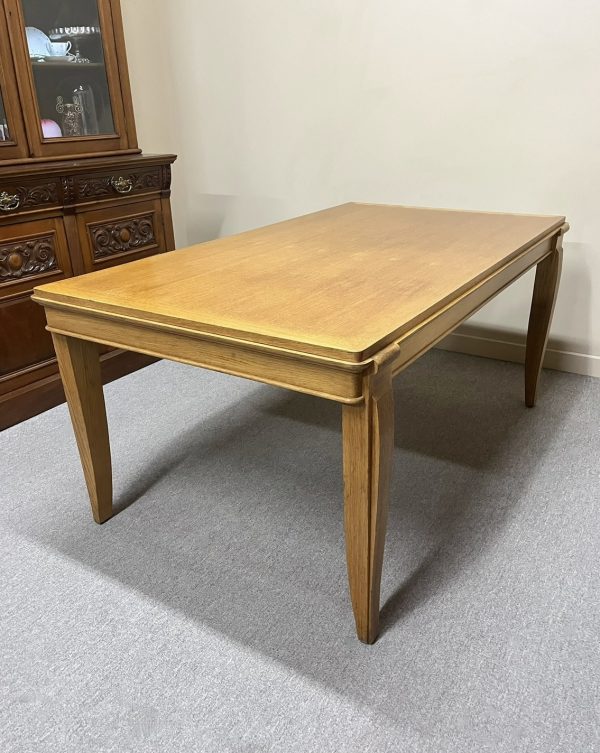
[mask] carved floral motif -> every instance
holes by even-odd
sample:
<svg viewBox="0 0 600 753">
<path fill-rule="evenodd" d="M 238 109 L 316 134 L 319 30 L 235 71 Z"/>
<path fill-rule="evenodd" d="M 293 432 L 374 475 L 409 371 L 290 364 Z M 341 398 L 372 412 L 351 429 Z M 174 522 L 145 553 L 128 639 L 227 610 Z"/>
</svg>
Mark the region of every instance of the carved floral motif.
<svg viewBox="0 0 600 753">
<path fill-rule="evenodd" d="M 24 277 L 45 273 L 58 268 L 55 252 L 55 243 L 54 234 L 43 237 L 0 245 L 0 281 L 7 281 L 18 280 Z"/>
<path fill-rule="evenodd" d="M 122 177 L 126 180 L 131 181 L 134 190 L 140 191 L 153 189 L 157 190 L 161 189 L 161 177 L 160 170 L 136 174 L 129 174 L 125 176 L 119 176 L 111 175 L 96 177 L 87 177 L 80 180 L 77 185 L 77 198 L 81 199 L 94 198 L 99 198 L 115 195 L 114 181 L 116 177 Z"/>
<path fill-rule="evenodd" d="M 7 209 L 11 210 L 24 209 L 43 204 L 59 204 L 58 187 L 56 183 L 51 182 L 28 186 L 12 186 L 2 195 L 12 198 L 15 204 Z"/>
<path fill-rule="evenodd" d="M 141 249 L 156 245 L 156 240 L 152 213 L 116 222 L 99 224 L 90 227 L 90 234 L 94 259 L 101 259 L 113 255 Z"/>
<path fill-rule="evenodd" d="M 21 207 L 27 207 L 47 203 L 58 203 L 58 192 L 56 183 L 47 183 L 17 190 L 19 192 L 23 191 L 24 195 L 21 201 Z"/>
</svg>

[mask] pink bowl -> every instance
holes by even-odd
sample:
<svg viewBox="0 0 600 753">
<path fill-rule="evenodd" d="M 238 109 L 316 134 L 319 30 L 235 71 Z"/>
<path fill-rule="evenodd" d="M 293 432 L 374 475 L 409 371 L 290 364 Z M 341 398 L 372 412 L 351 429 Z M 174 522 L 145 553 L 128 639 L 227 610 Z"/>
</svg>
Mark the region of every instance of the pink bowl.
<svg viewBox="0 0 600 753">
<path fill-rule="evenodd" d="M 47 119 L 41 120 L 42 131 L 45 138 L 58 138 L 62 137 L 62 132 L 60 126 L 55 121 Z"/>
</svg>

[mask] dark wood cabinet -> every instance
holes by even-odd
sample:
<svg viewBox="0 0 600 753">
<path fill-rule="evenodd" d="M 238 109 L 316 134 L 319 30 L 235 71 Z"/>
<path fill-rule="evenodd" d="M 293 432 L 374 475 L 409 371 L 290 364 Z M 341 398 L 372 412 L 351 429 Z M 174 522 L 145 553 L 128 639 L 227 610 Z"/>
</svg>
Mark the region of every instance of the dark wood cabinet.
<svg viewBox="0 0 600 753">
<path fill-rule="evenodd" d="M 0 7 L 0 430 L 64 401 L 51 339 L 46 331 L 43 310 L 30 300 L 33 288 L 39 284 L 112 266 L 175 248 L 170 203 L 172 155 L 144 155 L 138 147 L 129 84 L 119 0 L 4 0 Z M 104 380 L 115 378 L 151 362 L 147 356 L 108 350 L 102 355 Z"/>
</svg>

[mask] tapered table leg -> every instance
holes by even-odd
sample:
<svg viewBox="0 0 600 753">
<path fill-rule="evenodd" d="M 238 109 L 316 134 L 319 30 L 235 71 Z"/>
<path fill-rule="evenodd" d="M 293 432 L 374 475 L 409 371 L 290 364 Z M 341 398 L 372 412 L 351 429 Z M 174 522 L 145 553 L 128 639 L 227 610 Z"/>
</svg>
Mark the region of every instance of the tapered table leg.
<svg viewBox="0 0 600 753">
<path fill-rule="evenodd" d="M 394 439 L 394 410 L 391 373 L 375 375 L 370 379 L 364 404 L 343 406 L 343 449 L 346 552 L 350 592 L 359 640 L 372 644 L 378 636 L 380 587 L 389 502 L 389 490 Z"/>
<path fill-rule="evenodd" d="M 94 343 L 53 333 L 53 339 L 60 371 L 79 451 L 91 503 L 94 520 L 98 523 L 103 523 L 112 516 L 112 474 L 109 438 L 100 369 L 99 346 Z"/>
<path fill-rule="evenodd" d="M 558 291 L 562 262 L 562 236 L 558 236 L 555 248 L 551 254 L 543 259 L 537 266 L 527 338 L 525 366 L 525 402 L 528 407 L 533 407 L 535 403 L 538 383 L 548 338 L 553 313 Z"/>
</svg>

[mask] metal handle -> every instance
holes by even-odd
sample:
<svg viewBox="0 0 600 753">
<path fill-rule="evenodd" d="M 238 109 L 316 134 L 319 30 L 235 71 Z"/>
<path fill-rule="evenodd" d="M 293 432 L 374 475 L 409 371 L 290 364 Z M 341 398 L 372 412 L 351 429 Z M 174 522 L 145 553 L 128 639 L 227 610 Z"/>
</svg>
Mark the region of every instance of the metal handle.
<svg viewBox="0 0 600 753">
<path fill-rule="evenodd" d="M 113 177 L 111 180 L 111 184 L 115 191 L 121 194 L 126 194 L 131 192 L 133 188 L 133 183 L 132 179 L 128 179 L 121 176 L 117 178 Z"/>
<path fill-rule="evenodd" d="M 2 192 L 0 195 L 0 210 L 6 212 L 15 210 L 19 208 L 20 204 L 20 198 L 18 194 L 10 195 L 6 192 Z"/>
</svg>

